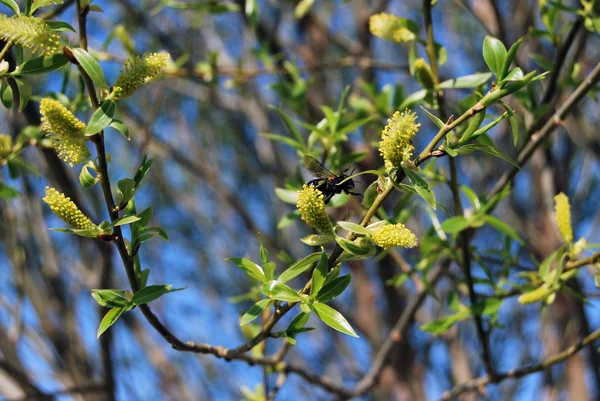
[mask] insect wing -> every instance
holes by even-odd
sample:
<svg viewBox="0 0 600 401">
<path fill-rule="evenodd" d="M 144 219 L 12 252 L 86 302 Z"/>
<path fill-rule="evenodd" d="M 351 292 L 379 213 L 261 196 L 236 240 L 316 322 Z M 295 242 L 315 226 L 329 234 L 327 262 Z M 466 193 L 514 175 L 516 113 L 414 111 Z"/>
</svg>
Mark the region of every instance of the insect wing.
<svg viewBox="0 0 600 401">
<path fill-rule="evenodd" d="M 304 164 L 307 170 L 311 172 L 312 175 L 316 178 L 327 178 L 336 177 L 336 175 L 334 174 L 325 167 L 317 160 L 313 156 L 305 155 L 303 159 Z"/>
</svg>

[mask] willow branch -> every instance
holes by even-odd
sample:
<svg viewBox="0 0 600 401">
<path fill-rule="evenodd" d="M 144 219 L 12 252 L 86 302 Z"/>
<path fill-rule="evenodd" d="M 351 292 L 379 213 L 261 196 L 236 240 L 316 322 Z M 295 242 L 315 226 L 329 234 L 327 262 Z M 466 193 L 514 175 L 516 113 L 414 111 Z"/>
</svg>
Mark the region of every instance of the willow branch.
<svg viewBox="0 0 600 401">
<path fill-rule="evenodd" d="M 586 337 L 580 342 L 575 344 L 559 353 L 554 355 L 539 363 L 519 369 L 512 370 L 492 376 L 486 375 L 458 385 L 446 392 L 442 396 L 442 400 L 447 401 L 457 397 L 462 394 L 468 392 L 477 391 L 484 386 L 494 383 L 498 383 L 504 380 L 511 378 L 516 379 L 538 372 L 545 370 L 560 362 L 564 361 L 574 355 L 586 346 L 592 343 L 600 337 L 600 329 L 595 331 Z"/>
</svg>

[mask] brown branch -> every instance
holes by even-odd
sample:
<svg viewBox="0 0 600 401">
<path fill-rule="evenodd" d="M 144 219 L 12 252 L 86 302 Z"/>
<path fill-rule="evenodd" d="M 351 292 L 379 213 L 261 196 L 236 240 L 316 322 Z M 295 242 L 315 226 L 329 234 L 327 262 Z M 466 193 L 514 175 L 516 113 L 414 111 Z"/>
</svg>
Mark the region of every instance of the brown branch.
<svg viewBox="0 0 600 401">
<path fill-rule="evenodd" d="M 599 62 L 591 72 L 568 98 L 558 110 L 549 118 L 539 131 L 535 132 L 531 137 L 532 140 L 526 144 L 517 157 L 517 163 L 520 167 L 527 163 L 535 150 L 553 133 L 555 129 L 562 125 L 564 119 L 574 107 L 600 79 L 600 64 Z M 501 192 L 507 185 L 511 184 L 515 176 L 521 169 L 514 166 L 510 171 L 504 174 L 498 181 L 488 196 L 489 199 Z"/>
<path fill-rule="evenodd" d="M 107 391 L 104 384 L 90 384 L 88 385 L 83 385 L 41 394 L 37 395 L 27 395 L 23 397 L 19 398 L 13 398 L 5 401 L 51 401 L 56 399 L 56 397 L 63 395 L 85 394 L 94 393 L 103 393 Z"/>
<path fill-rule="evenodd" d="M 446 392 L 442 396 L 442 400 L 447 401 L 467 392 L 476 391 L 485 386 L 492 383 L 498 383 L 509 378 L 520 378 L 538 372 L 545 370 L 556 364 L 565 360 L 574 355 L 586 346 L 592 343 L 600 337 L 600 329 L 595 331 L 586 337 L 580 342 L 575 344 L 559 353 L 552 356 L 539 363 L 519 369 L 513 370 L 503 373 L 497 374 L 493 377 L 486 375 L 458 385 Z"/>
</svg>

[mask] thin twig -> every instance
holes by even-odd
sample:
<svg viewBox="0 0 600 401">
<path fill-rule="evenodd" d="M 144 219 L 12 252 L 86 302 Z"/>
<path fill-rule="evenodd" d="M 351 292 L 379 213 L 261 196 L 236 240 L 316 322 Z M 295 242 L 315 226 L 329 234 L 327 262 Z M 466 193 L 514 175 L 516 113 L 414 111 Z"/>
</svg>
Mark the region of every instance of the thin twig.
<svg viewBox="0 0 600 401">
<path fill-rule="evenodd" d="M 447 401 L 457 397 L 462 394 L 467 392 L 476 391 L 485 386 L 492 383 L 498 383 L 509 378 L 520 378 L 547 369 L 556 364 L 565 360 L 574 355 L 587 345 L 592 343 L 596 340 L 600 338 L 600 329 L 595 331 L 586 337 L 580 342 L 566 349 L 561 352 L 550 357 L 539 363 L 519 369 L 497 374 L 493 377 L 488 375 L 483 376 L 458 385 L 444 393 L 442 397 L 442 401 Z"/>
</svg>

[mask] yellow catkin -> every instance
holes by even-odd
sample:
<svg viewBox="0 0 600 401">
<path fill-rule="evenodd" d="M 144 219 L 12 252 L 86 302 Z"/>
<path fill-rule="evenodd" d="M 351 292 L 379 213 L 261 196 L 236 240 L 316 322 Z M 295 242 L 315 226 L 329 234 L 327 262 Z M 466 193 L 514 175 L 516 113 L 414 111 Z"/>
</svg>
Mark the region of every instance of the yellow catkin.
<svg viewBox="0 0 600 401">
<path fill-rule="evenodd" d="M 408 110 L 401 113 L 396 111 L 388 121 L 388 123 L 382 132 L 382 139 L 379 144 L 380 153 L 384 159 L 386 170 L 389 170 L 394 167 L 400 168 L 403 161 L 409 161 L 412 156 L 414 148 L 411 141 L 421 125 L 416 123 L 416 114 Z"/>
<path fill-rule="evenodd" d="M 87 229 L 95 227 L 90 219 L 84 215 L 70 199 L 70 198 L 59 192 L 55 188 L 47 187 L 45 188 L 46 194 L 44 198 L 43 197 L 44 202 L 48 204 L 53 213 L 70 225 L 73 229 Z"/>
<path fill-rule="evenodd" d="M 0 134 L 0 159 L 5 158 L 11 153 L 12 149 L 12 138 L 8 135 L 4 134 Z"/>
<path fill-rule="evenodd" d="M 40 104 L 40 112 L 42 115 L 42 129 L 48 133 L 48 137 L 51 141 L 60 158 L 67 162 L 71 166 L 82 163 L 90 159 L 91 155 L 85 144 L 86 140 L 85 133 L 86 125 L 75 117 L 72 113 L 57 100 L 49 98 L 43 98 Z"/>
<path fill-rule="evenodd" d="M 122 70 L 118 77 L 113 90 L 115 94 L 115 98 L 124 98 L 133 94 L 135 90 L 146 82 L 158 76 L 164 67 L 166 67 L 169 55 L 162 53 L 151 53 L 141 56 L 137 56 L 126 61 Z"/>
<path fill-rule="evenodd" d="M 560 233 L 566 243 L 570 244 L 573 240 L 573 235 L 571 217 L 569 199 L 565 194 L 561 192 L 554 197 L 555 201 L 556 219 L 557 225 Z"/>
<path fill-rule="evenodd" d="M 380 13 L 371 16 L 369 20 L 369 28 L 371 33 L 375 36 L 388 40 L 398 42 L 409 42 L 415 40 L 416 37 L 414 33 L 405 27 L 401 18 L 391 14 L 385 13 Z"/>
<path fill-rule="evenodd" d="M 312 227 L 326 233 L 330 233 L 333 227 L 329 218 L 325 211 L 324 194 L 313 186 L 311 186 L 304 184 L 303 189 L 298 192 L 297 208 L 300 211 L 302 220 Z"/>
<path fill-rule="evenodd" d="M 51 30 L 48 24 L 43 19 L 22 15 L 9 17 L 0 13 L 0 38 L 8 42 L 14 42 L 39 54 L 48 56 L 62 51 L 63 37 L 59 34 Z"/>
<path fill-rule="evenodd" d="M 413 65 L 415 73 L 415 77 L 422 87 L 426 89 L 433 89 L 435 85 L 432 71 L 430 67 L 427 63 L 424 58 L 420 58 L 415 60 Z"/>
<path fill-rule="evenodd" d="M 417 239 L 414 233 L 407 228 L 404 224 L 398 223 L 400 224 L 392 224 L 384 225 L 373 233 L 372 238 L 377 245 L 383 248 L 397 247 L 412 248 L 417 246 Z"/>
</svg>

